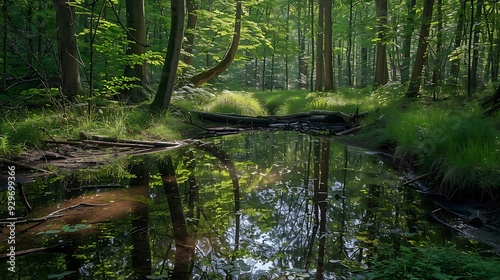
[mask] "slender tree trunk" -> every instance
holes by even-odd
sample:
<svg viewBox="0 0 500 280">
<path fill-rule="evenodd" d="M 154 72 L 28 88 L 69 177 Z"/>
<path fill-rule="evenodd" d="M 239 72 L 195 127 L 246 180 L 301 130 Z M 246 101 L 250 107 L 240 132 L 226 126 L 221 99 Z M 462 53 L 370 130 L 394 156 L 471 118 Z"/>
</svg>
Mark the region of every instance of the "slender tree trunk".
<svg viewBox="0 0 500 280">
<path fill-rule="evenodd" d="M 368 63 L 368 48 L 364 46 L 362 46 L 361 49 L 361 68 L 360 87 L 363 88 L 368 86 L 368 68 L 369 70 Z"/>
<path fill-rule="evenodd" d="M 478 84 L 478 76 L 477 72 L 479 60 L 479 40 L 480 34 L 482 9 L 483 5 L 483 0 L 478 0 L 476 5 L 477 5 L 473 22 L 473 31 L 471 35 L 473 35 L 472 50 L 472 62 L 469 77 L 470 89 L 468 92 L 469 97 L 471 97 L 473 91 L 477 90 Z"/>
<path fill-rule="evenodd" d="M 192 65 L 194 52 L 193 48 L 195 35 L 194 33 L 196 28 L 197 22 L 197 14 L 198 6 L 196 0 L 187 0 L 187 10 L 188 16 L 186 30 L 186 42 L 184 46 L 184 50 L 186 54 L 183 57 L 183 62 L 188 65 Z"/>
<path fill-rule="evenodd" d="M 78 95 L 83 93 L 80 77 L 78 55 L 77 45 L 74 28 L 75 9 L 73 5 L 72 7 L 73 1 L 61 0 L 55 0 L 54 2 L 56 13 L 56 18 L 58 49 L 59 68 L 62 94 L 69 99 L 73 99 Z"/>
<path fill-rule="evenodd" d="M 128 31 L 128 38 L 129 42 L 126 53 L 128 55 L 136 55 L 140 56 L 146 53 L 146 27 L 144 9 L 144 0 L 126 0 L 126 15 Z M 139 79 L 131 84 L 135 86 L 125 90 L 124 90 L 119 99 L 125 99 L 130 103 L 139 103 L 148 99 L 148 95 L 144 89 L 144 87 L 149 85 L 147 66 L 146 60 L 141 63 L 133 65 L 127 65 L 125 69 L 125 76 Z"/>
<path fill-rule="evenodd" d="M 310 83 L 311 91 L 315 91 L 314 90 L 313 86 L 315 85 L 314 79 L 315 75 L 314 76 L 315 70 L 315 57 L 316 59 L 315 51 L 316 53 L 315 44 L 315 35 L 316 37 L 314 26 L 314 0 L 309 0 L 309 12 L 311 20 L 310 22 L 310 26 L 311 32 L 310 31 L 311 37 L 311 66 L 310 79 Z"/>
<path fill-rule="evenodd" d="M 234 29 L 234 33 L 231 45 L 229 49 L 226 53 L 223 59 L 214 67 L 204 72 L 198 74 L 194 76 L 190 79 L 194 86 L 198 86 L 216 77 L 226 70 L 230 65 L 234 59 L 236 55 L 238 48 L 241 32 L 242 1 L 238 0 L 236 3 L 236 17 Z"/>
<path fill-rule="evenodd" d="M 323 83 L 324 67 L 323 51 L 324 37 L 324 0 L 319 0 L 318 26 L 317 34 L 316 47 L 316 72 L 315 91 L 322 91 L 324 82 Z"/>
<path fill-rule="evenodd" d="M 388 15 L 387 0 L 375 0 L 376 4 L 377 28 L 377 46 L 376 67 L 375 74 L 374 89 L 387 84 L 388 80 L 387 54 L 386 45 L 386 32 L 388 21 Z"/>
<path fill-rule="evenodd" d="M 283 87 L 287 90 L 289 90 L 289 57 L 288 50 L 289 46 L 288 46 L 290 27 L 290 3 L 287 3 L 286 16 L 286 27 L 285 46 L 286 50 L 285 59 L 285 87 Z"/>
<path fill-rule="evenodd" d="M 169 40 L 160 82 L 155 98 L 151 105 L 154 110 L 167 110 L 170 104 L 176 78 L 176 73 L 181 51 L 184 34 L 184 17 L 185 19 L 184 10 L 185 12 L 184 0 L 171 0 L 171 24 Z"/>
<path fill-rule="evenodd" d="M 432 82 L 432 86 L 434 87 L 433 92 L 433 99 L 437 101 L 437 93 L 438 83 L 440 82 L 441 78 L 443 59 L 443 20 L 442 0 L 438 0 L 437 5 L 437 10 L 438 14 L 437 19 L 438 23 L 437 30 L 436 55 L 436 58 L 433 71 Z"/>
<path fill-rule="evenodd" d="M 325 41 L 324 49 L 325 69 L 324 68 L 325 76 L 325 91 L 334 91 L 334 82 L 333 59 L 333 49 L 332 26 L 333 22 L 332 21 L 332 10 L 333 0 L 325 0 L 324 5 L 325 23 L 325 27 L 324 29 L 325 33 L 324 37 Z"/>
<path fill-rule="evenodd" d="M 349 3 L 349 23 L 348 40 L 346 60 L 347 74 L 346 72 L 347 78 L 347 85 L 352 87 L 353 83 L 352 75 L 351 62 L 352 57 L 353 39 L 352 33 L 353 15 L 353 1 L 355 0 L 350 0 Z"/>
<path fill-rule="evenodd" d="M 298 17 L 297 24 L 298 36 L 297 34 L 298 40 L 298 44 L 300 47 L 300 51 L 298 59 L 299 71 L 298 79 L 299 83 L 299 89 L 303 89 L 307 88 L 308 71 L 306 54 L 305 33 L 302 29 L 302 5 L 302 1 L 298 4 L 297 11 Z"/>
<path fill-rule="evenodd" d="M 454 78 L 454 84 L 457 85 L 458 83 L 460 68 L 460 58 L 461 56 L 459 50 L 462 44 L 462 40 L 464 33 L 465 16 L 466 4 L 466 0 L 460 0 L 460 8 L 458 11 L 457 25 L 457 29 L 455 30 L 454 41 L 453 43 L 454 47 L 455 54 L 452 54 L 450 73 L 450 77 Z"/>
<path fill-rule="evenodd" d="M 415 8 L 416 4 L 416 0 L 408 0 L 408 11 L 407 20 L 404 29 L 404 33 L 403 56 L 403 62 L 401 70 L 401 81 L 404 86 L 409 80 L 411 56 L 411 43 L 413 32 L 415 28 L 414 19 L 415 21 L 416 12 Z"/>
<path fill-rule="evenodd" d="M 427 39 L 429 35 L 432 18 L 432 14 L 433 10 L 434 0 L 424 0 L 424 7 L 422 23 L 420 29 L 419 39 L 415 62 L 408 90 L 405 96 L 409 98 L 413 97 L 417 97 L 420 89 L 421 77 L 422 72 L 427 55 Z"/>
</svg>

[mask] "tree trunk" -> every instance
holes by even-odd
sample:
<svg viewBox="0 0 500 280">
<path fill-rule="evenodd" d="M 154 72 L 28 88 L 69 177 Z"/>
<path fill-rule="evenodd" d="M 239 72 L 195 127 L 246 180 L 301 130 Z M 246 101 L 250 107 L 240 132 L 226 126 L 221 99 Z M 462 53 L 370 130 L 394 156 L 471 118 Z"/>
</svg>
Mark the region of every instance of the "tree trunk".
<svg viewBox="0 0 500 280">
<path fill-rule="evenodd" d="M 349 24 L 348 41 L 346 59 L 346 66 L 347 74 L 346 72 L 347 78 L 347 83 L 348 87 L 353 85 L 352 73 L 351 64 L 351 60 L 353 44 L 352 24 L 353 22 L 353 1 L 355 0 L 350 0 L 349 3 Z"/>
<path fill-rule="evenodd" d="M 62 94 L 69 99 L 73 99 L 78 95 L 83 93 L 80 77 L 78 55 L 77 45 L 74 28 L 75 10 L 74 6 L 72 6 L 73 1 L 61 0 L 55 0 L 54 2 L 56 13 L 57 39 L 58 43 L 58 53 L 60 77 Z"/>
<path fill-rule="evenodd" d="M 187 0 L 187 10 L 188 16 L 186 30 L 186 42 L 184 46 L 184 50 L 186 54 L 183 57 L 183 62 L 188 65 L 192 65 L 194 52 L 193 48 L 195 35 L 194 33 L 196 28 L 197 22 L 197 14 L 198 6 L 196 0 Z"/>
<path fill-rule="evenodd" d="M 194 86 L 198 86 L 216 77 L 226 70 L 230 65 L 234 59 L 236 55 L 239 43 L 241 32 L 241 24 L 242 8 L 242 4 L 240 0 L 236 1 L 236 17 L 234 29 L 234 33 L 231 46 L 225 55 L 222 61 L 221 61 L 214 67 L 204 72 L 198 74 L 194 76 L 190 79 Z"/>
<path fill-rule="evenodd" d="M 363 88 L 368 86 L 368 48 L 364 46 L 362 46 L 361 49 L 361 66 L 360 87 Z"/>
<path fill-rule="evenodd" d="M 136 55 L 140 56 L 146 53 L 146 29 L 144 9 L 144 0 L 126 0 L 126 14 L 129 44 L 126 53 L 128 55 Z M 142 63 L 133 65 L 127 65 L 125 69 L 125 76 L 130 77 L 137 78 L 138 80 L 130 83 L 135 86 L 125 90 L 121 94 L 120 99 L 125 99 L 130 103 L 139 103 L 148 99 L 148 95 L 145 91 L 143 86 L 148 86 L 149 82 L 148 79 L 147 64 L 145 60 Z"/>
<path fill-rule="evenodd" d="M 322 91 L 323 89 L 324 62 L 323 55 L 324 33 L 324 0 L 319 0 L 319 5 L 318 28 L 317 32 L 316 51 L 316 70 L 315 91 Z"/>
<path fill-rule="evenodd" d="M 307 88 L 308 82 L 307 83 L 308 75 L 308 68 L 306 55 L 306 51 L 305 36 L 302 34 L 306 33 L 302 30 L 302 16 L 301 18 L 302 12 L 302 2 L 300 2 L 297 8 L 298 18 L 297 22 L 298 38 L 298 44 L 300 47 L 300 51 L 298 59 L 298 64 L 299 72 L 298 79 L 299 89 L 303 89 Z"/>
<path fill-rule="evenodd" d="M 377 48 L 376 67 L 375 74 L 374 89 L 375 89 L 388 83 L 388 79 L 387 54 L 386 47 L 386 32 L 388 21 L 387 17 L 388 15 L 387 0 L 375 0 L 376 4 L 377 28 Z"/>
<path fill-rule="evenodd" d="M 407 20 L 404 29 L 404 33 L 403 56 L 403 64 L 401 68 L 401 82 L 404 86 L 409 80 L 410 67 L 411 57 L 411 41 L 413 32 L 415 28 L 414 23 L 416 12 L 415 8 L 416 4 L 416 0 L 409 0 L 408 5 L 408 11 Z"/>
<path fill-rule="evenodd" d="M 427 55 L 427 38 L 429 35 L 433 9 L 434 0 L 424 0 L 424 6 L 423 17 L 421 26 L 420 30 L 418 47 L 414 66 L 408 90 L 405 96 L 409 98 L 413 97 L 417 97 L 419 92 L 422 72 Z"/>
<path fill-rule="evenodd" d="M 478 77 L 477 72 L 479 60 L 479 42 L 481 17 L 482 13 L 483 0 L 478 0 L 476 9 L 476 13 L 473 22 L 474 22 L 473 27 L 473 31 L 472 36 L 473 34 L 472 51 L 472 62 L 470 71 L 469 76 L 469 84 L 470 84 L 468 93 L 470 98 L 473 91 L 477 90 L 478 84 Z"/>
<path fill-rule="evenodd" d="M 466 0 L 460 0 L 460 8 L 458 12 L 457 25 L 457 29 L 455 30 L 454 41 L 454 51 L 458 53 L 452 54 L 451 60 L 450 77 L 455 80 L 454 85 L 458 84 L 458 78 L 460 70 L 460 53 L 458 52 L 460 48 L 462 43 L 462 39 L 464 31 L 465 17 L 466 4 Z"/>
<path fill-rule="evenodd" d="M 433 99 L 437 101 L 437 96 L 436 91 L 437 93 L 438 83 L 440 82 L 441 78 L 443 59 L 443 31 L 443 19 L 442 0 L 438 0 L 437 7 L 438 5 L 438 16 L 437 20 L 438 22 L 437 31 L 436 54 L 436 58 L 434 66 L 432 79 L 433 93 Z"/>
<path fill-rule="evenodd" d="M 332 4 L 333 6 L 332 0 L 325 0 L 324 5 L 325 23 L 324 48 L 325 70 L 324 68 L 325 76 L 325 91 L 334 91 L 333 55 L 333 48 L 332 43 L 333 45 L 332 32 Z"/>
<path fill-rule="evenodd" d="M 184 0 L 171 0 L 171 22 L 170 35 L 166 55 L 159 86 L 154 100 L 151 106 L 154 110 L 167 110 L 170 104 L 175 82 L 177 69 L 184 35 L 184 12 L 185 8 L 184 4 Z"/>
</svg>

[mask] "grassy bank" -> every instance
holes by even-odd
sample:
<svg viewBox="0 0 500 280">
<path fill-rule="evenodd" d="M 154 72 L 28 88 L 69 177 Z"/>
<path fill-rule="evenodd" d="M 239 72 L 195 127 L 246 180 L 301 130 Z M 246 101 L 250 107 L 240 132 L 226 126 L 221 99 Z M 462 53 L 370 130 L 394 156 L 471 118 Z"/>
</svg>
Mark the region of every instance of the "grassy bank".
<svg viewBox="0 0 500 280">
<path fill-rule="evenodd" d="M 68 108 L 65 113 L 60 110 L 44 109 L 15 111 L 5 115 L 0 123 L 0 156 L 7 157 L 12 157 L 26 149 L 43 149 L 44 145 L 43 140 L 59 140 L 78 139 L 79 131 L 84 131 L 97 135 L 103 135 L 119 139 L 152 140 L 158 140 L 169 141 L 183 138 L 183 133 L 188 132 L 193 128 L 185 123 L 182 117 L 171 113 L 152 115 L 146 107 L 127 107 L 113 106 L 105 108 L 97 108 L 89 117 L 85 107 L 78 107 Z"/>
</svg>

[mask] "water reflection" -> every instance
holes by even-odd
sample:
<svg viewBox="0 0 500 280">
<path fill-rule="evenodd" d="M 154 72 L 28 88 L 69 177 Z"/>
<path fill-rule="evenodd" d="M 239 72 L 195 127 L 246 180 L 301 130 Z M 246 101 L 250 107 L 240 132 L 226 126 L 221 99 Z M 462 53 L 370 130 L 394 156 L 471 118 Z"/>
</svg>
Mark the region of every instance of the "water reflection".
<svg viewBox="0 0 500 280">
<path fill-rule="evenodd" d="M 64 274 L 75 279 L 287 279 L 348 279 L 353 272 L 368 267 L 373 256 L 397 251 L 400 245 L 417 244 L 424 241 L 444 243 L 450 240 L 460 243 L 450 231 L 426 220 L 427 202 L 410 189 L 401 187 L 400 177 L 379 158 L 361 149 L 346 146 L 324 139 L 289 132 L 244 134 L 215 139 L 173 151 L 132 158 L 105 172 L 105 168 L 69 175 L 79 184 L 113 183 L 127 185 L 126 189 L 99 189 L 71 195 L 62 195 L 68 177 L 42 182 L 37 186 L 45 193 L 45 198 L 32 200 L 35 218 L 47 208 L 79 199 L 92 199 L 107 206 L 97 209 L 80 209 L 78 219 L 73 219 L 70 224 L 90 224 L 89 228 L 73 232 L 47 233 L 47 226 L 58 229 L 76 214 L 71 212 L 60 218 L 30 229 L 20 236 L 30 248 L 64 243 L 64 249 L 43 252 L 44 258 L 29 255 L 18 258 L 20 270 L 7 278 L 40 279 Z M 37 198 L 42 195 L 33 191 L 28 196 Z"/>
</svg>

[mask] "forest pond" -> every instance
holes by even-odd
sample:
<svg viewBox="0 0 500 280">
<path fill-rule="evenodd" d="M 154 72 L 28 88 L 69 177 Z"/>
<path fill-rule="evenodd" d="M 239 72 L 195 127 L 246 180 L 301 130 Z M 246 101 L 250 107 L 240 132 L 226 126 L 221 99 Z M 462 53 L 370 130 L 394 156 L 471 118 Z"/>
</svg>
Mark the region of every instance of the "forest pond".
<svg viewBox="0 0 500 280">
<path fill-rule="evenodd" d="M 369 265 L 372 258 L 410 244 L 453 244 L 461 249 L 482 246 L 429 219 L 428 212 L 438 208 L 431 200 L 402 184 L 404 175 L 388 167 L 390 157 L 338 143 L 333 140 L 290 132 L 254 132 L 209 139 L 173 150 L 118 159 L 107 165 L 43 178 L 25 186 L 25 192 L 33 209 L 27 219 L 46 218 L 33 223 L 18 224 L 16 230 L 16 251 L 36 249 L 34 253 L 16 257 L 16 273 L 4 274 L 7 279 L 290 279 L 310 279 L 319 275 L 326 279 L 346 279 Z M 6 232 L 3 227 L 1 246 L 7 249 Z M 7 271 L 6 261 L 1 261 L 0 269 Z"/>
</svg>

